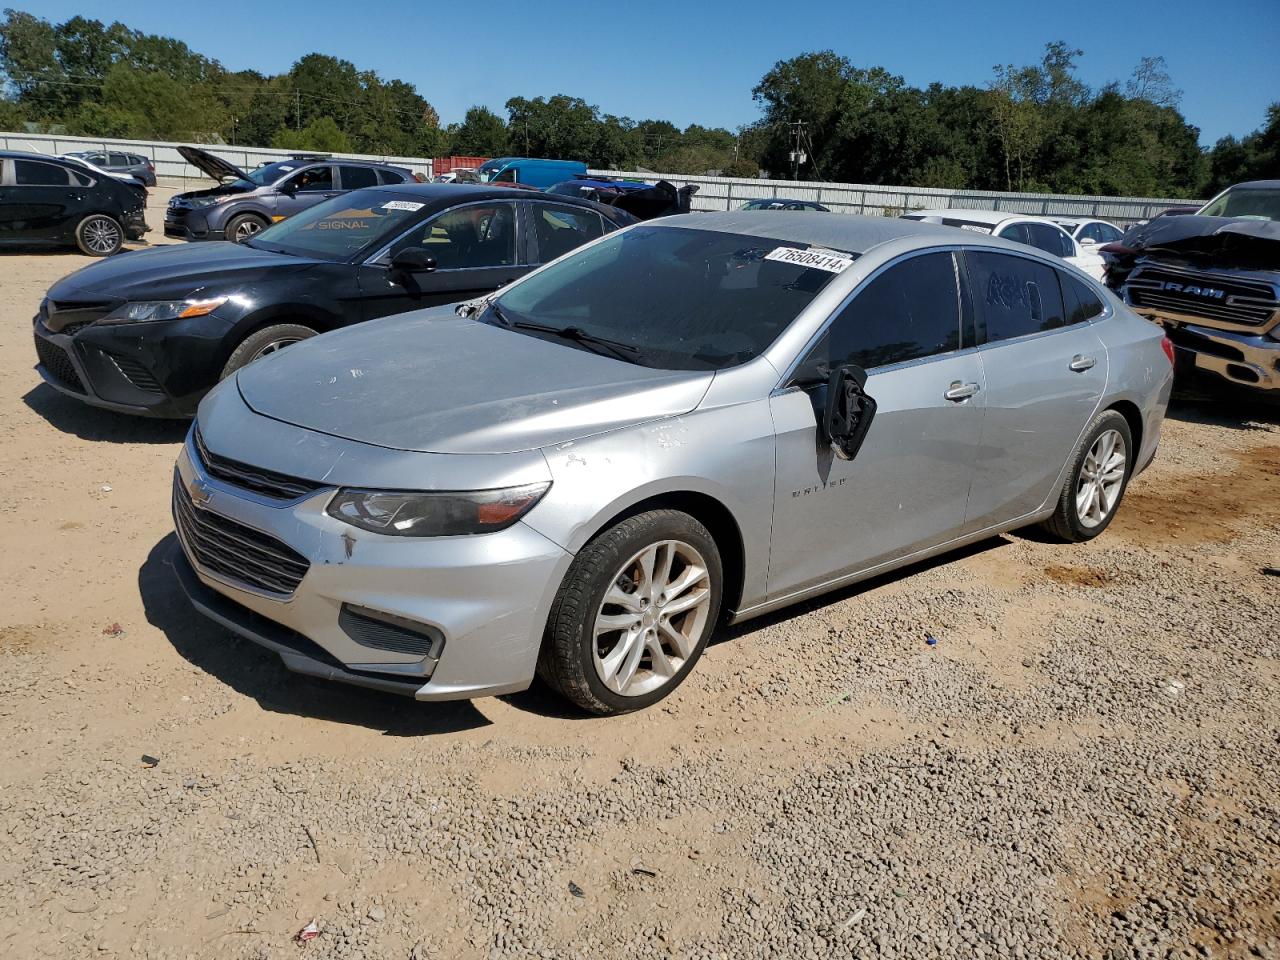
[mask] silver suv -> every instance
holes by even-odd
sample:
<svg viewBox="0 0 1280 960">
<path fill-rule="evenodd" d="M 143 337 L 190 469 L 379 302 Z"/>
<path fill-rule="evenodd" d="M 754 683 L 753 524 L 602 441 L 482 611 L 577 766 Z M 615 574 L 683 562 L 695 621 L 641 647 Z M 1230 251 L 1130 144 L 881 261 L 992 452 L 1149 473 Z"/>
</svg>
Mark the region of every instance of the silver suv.
<svg viewBox="0 0 1280 960">
<path fill-rule="evenodd" d="M 207 396 L 178 461 L 173 492 L 179 578 L 198 610 L 280 655 L 291 670 L 440 701 L 524 690 L 536 674 L 586 710 L 606 714 L 652 705 L 685 679 L 718 622 L 742 620 L 1002 531 L 1040 522 L 1066 541 L 1088 541 L 1111 523 L 1130 477 L 1154 457 L 1172 378 L 1170 344 L 1099 285 L 1058 259 L 1017 244 L 922 223 L 825 214 L 734 213 L 675 216 L 611 234 L 464 308 L 422 311 L 320 336 L 248 366 Z"/>
</svg>

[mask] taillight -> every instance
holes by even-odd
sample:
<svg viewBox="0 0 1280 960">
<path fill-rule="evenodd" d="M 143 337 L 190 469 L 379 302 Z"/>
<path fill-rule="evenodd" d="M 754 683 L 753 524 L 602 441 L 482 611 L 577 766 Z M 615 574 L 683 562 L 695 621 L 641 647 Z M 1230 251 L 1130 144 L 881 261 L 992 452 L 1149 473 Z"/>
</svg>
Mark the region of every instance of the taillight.
<svg viewBox="0 0 1280 960">
<path fill-rule="evenodd" d="M 1161 346 L 1171 365 L 1175 364 L 1175 354 L 1174 345 L 1167 335 L 1162 338 Z"/>
<path fill-rule="evenodd" d="M 150 172 L 154 172 L 155 168 L 153 163 L 149 161 L 148 161 L 147 165 L 148 169 Z"/>
</svg>

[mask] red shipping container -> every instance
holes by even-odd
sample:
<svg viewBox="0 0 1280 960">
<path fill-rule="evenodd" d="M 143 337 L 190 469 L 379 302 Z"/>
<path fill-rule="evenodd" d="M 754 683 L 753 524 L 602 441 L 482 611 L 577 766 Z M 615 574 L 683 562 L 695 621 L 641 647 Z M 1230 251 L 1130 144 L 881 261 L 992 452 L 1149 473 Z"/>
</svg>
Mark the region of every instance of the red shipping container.
<svg viewBox="0 0 1280 960">
<path fill-rule="evenodd" d="M 477 169 L 490 158 L 484 157 L 451 156 L 433 159 L 433 171 L 435 175 L 447 173 L 460 169 Z"/>
</svg>

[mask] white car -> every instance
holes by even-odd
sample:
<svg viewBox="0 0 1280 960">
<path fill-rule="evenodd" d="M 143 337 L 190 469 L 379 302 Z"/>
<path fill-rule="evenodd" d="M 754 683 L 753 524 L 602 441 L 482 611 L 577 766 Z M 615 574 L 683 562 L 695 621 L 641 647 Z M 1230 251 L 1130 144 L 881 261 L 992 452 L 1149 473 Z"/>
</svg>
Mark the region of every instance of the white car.
<svg viewBox="0 0 1280 960">
<path fill-rule="evenodd" d="M 1069 233 L 1082 247 L 1099 246 L 1120 240 L 1124 232 L 1112 223 L 1094 218 L 1082 217 L 1054 216 L 1051 219 Z"/>
<path fill-rule="evenodd" d="M 961 209 L 917 210 L 903 215 L 903 219 L 946 225 L 1022 243 L 1042 250 L 1062 258 L 1097 280 L 1104 280 L 1105 268 L 1103 258 L 1096 251 L 1096 245 L 1080 243 L 1057 222 L 1047 218 L 1015 214 L 1000 211 Z"/>
</svg>

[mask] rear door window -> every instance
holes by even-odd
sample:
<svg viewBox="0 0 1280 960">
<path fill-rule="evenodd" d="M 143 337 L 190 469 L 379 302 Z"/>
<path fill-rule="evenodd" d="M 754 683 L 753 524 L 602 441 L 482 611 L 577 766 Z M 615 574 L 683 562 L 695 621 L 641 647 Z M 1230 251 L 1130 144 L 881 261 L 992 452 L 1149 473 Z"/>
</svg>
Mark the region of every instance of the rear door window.
<svg viewBox="0 0 1280 960">
<path fill-rule="evenodd" d="M 796 379 L 827 376 L 833 367 L 843 363 L 854 363 L 866 369 L 953 352 L 962 347 L 961 321 L 955 264 L 951 253 L 939 252 L 912 257 L 891 267 L 864 287 L 833 320 L 815 349 L 797 371 Z"/>
<path fill-rule="evenodd" d="M 1059 272 L 1051 267 L 1028 258 L 998 252 L 969 250 L 964 255 L 972 297 L 980 326 L 985 329 L 986 342 L 1000 341 L 1059 328 L 1066 323 L 1063 299 L 1058 278 Z"/>
<path fill-rule="evenodd" d="M 130 165 L 130 160 L 127 155 L 120 153 L 109 153 L 109 166 L 116 167 L 122 167 Z"/>
<path fill-rule="evenodd" d="M 38 186 L 68 186 L 71 182 L 69 172 L 66 168 L 53 164 L 22 159 L 14 159 L 15 182 L 17 185 Z"/>
<path fill-rule="evenodd" d="M 538 250 L 537 263 L 548 262 L 591 240 L 603 235 L 602 217 L 593 210 L 543 203 L 533 203 L 531 207 L 534 235 Z"/>
<path fill-rule="evenodd" d="M 347 165 L 341 165 L 339 169 L 342 189 L 347 190 L 361 189 L 378 185 L 377 174 L 372 168 Z"/>
</svg>

